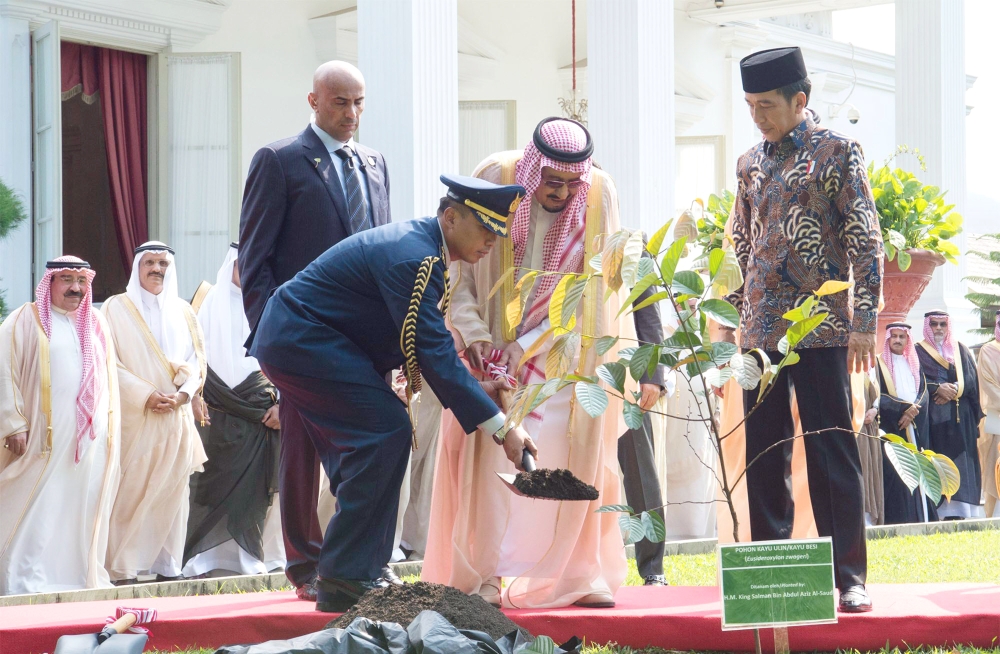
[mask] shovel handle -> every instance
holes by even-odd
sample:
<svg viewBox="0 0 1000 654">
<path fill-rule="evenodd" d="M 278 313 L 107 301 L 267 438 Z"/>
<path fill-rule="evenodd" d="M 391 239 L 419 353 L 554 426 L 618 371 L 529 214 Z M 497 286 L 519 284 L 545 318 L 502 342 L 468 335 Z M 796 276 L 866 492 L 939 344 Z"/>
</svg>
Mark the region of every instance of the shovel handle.
<svg viewBox="0 0 1000 654">
<path fill-rule="evenodd" d="M 531 472 L 536 470 L 536 465 L 535 460 L 533 456 L 527 448 L 524 448 L 522 455 L 522 467 L 525 472 Z"/>
<path fill-rule="evenodd" d="M 104 642 L 113 635 L 122 633 L 131 627 L 136 623 L 137 617 L 134 613 L 127 613 L 114 622 L 105 626 L 97 636 L 99 644 Z"/>
<path fill-rule="evenodd" d="M 500 401 L 500 405 L 505 414 L 509 412 L 510 405 L 512 400 L 513 391 L 509 390 L 498 390 L 498 396 Z"/>
</svg>

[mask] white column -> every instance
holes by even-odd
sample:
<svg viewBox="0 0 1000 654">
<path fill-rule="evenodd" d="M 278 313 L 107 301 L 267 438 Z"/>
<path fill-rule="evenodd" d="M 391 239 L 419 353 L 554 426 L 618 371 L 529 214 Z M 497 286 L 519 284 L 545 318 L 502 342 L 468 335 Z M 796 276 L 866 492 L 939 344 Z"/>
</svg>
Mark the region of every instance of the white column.
<svg viewBox="0 0 1000 654">
<path fill-rule="evenodd" d="M 6 304 L 9 310 L 33 299 L 31 271 L 32 267 L 31 210 L 32 203 L 30 54 L 31 42 L 28 17 L 17 13 L 17 8 L 2 4 L 0 8 L 0 178 L 22 198 L 29 217 L 21 226 L 0 243 L 0 289 L 5 289 Z"/>
<path fill-rule="evenodd" d="M 589 127 L 595 144 L 595 159 L 614 180 L 618 189 L 622 225 L 652 233 L 672 216 L 674 204 L 675 130 L 674 101 L 674 0 L 587 0 L 587 58 Z"/>
<path fill-rule="evenodd" d="M 964 0 L 909 0 L 895 3 L 896 93 L 896 143 L 918 148 L 926 159 L 927 171 L 921 171 L 915 159 L 904 154 L 896 164 L 912 171 L 926 184 L 936 185 L 947 191 L 947 199 L 961 213 L 965 207 L 966 187 L 966 128 L 966 80 L 964 56 Z M 966 329 L 977 327 L 978 322 L 971 312 L 971 305 L 964 298 L 968 286 L 962 279 L 965 274 L 965 258 L 963 254 L 958 265 L 947 263 L 936 270 L 934 277 L 909 316 L 910 320 L 921 322 L 925 310 L 945 307 L 949 311 L 961 339 Z M 967 246 L 964 233 L 952 240 L 964 254 Z"/>
<path fill-rule="evenodd" d="M 736 169 L 738 158 L 745 152 L 759 143 L 762 138 L 751 117 L 746 104 L 740 68 L 740 60 L 754 52 L 765 48 L 768 35 L 766 31 L 750 25 L 724 27 L 721 37 L 726 58 L 726 87 L 730 109 L 726 118 L 726 155 L 724 188 L 736 192 Z"/>
<path fill-rule="evenodd" d="M 366 81 L 366 108 L 361 120 L 360 141 L 383 153 L 389 170 L 391 209 L 395 221 L 434 214 L 446 188 L 438 180 L 440 173 L 458 173 L 457 0 L 358 0 L 358 63 Z"/>
</svg>

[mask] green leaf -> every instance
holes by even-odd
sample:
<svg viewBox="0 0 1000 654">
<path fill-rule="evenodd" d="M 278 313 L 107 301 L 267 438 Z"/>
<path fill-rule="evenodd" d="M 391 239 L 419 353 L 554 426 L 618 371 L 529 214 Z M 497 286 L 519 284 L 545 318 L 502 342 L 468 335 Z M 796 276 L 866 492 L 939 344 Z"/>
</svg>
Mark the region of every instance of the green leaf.
<svg viewBox="0 0 1000 654">
<path fill-rule="evenodd" d="M 723 326 L 735 328 L 739 326 L 739 314 L 735 308 L 727 301 L 720 299 L 706 299 L 698 307 L 717 323 Z"/>
<path fill-rule="evenodd" d="M 547 379 L 559 378 L 568 373 L 579 350 L 581 339 L 580 332 L 569 332 L 554 339 L 553 344 L 546 356 L 545 371 Z"/>
<path fill-rule="evenodd" d="M 643 235 L 641 231 L 635 231 L 629 236 L 624 248 L 621 270 L 622 283 L 628 287 L 632 287 L 636 284 L 638 264 L 644 249 L 643 239 Z"/>
<path fill-rule="evenodd" d="M 957 492 L 960 486 L 961 479 L 959 470 L 952 460 L 947 456 L 925 449 L 922 454 L 928 457 L 937 470 L 941 481 L 941 494 L 950 499 Z"/>
<path fill-rule="evenodd" d="M 697 333 L 682 330 L 678 329 L 669 337 L 660 343 L 661 347 L 676 349 L 692 349 L 702 345 L 702 341 L 700 337 Z"/>
<path fill-rule="evenodd" d="M 623 515 L 618 518 L 620 528 L 626 545 L 634 544 L 645 537 L 645 528 L 639 515 Z"/>
<path fill-rule="evenodd" d="M 623 415 L 625 424 L 632 430 L 637 430 L 641 428 L 643 424 L 643 414 L 642 410 L 638 405 L 627 401 L 623 401 Z"/>
<path fill-rule="evenodd" d="M 633 307 L 633 312 L 639 310 L 656 303 L 670 298 L 670 294 L 668 291 L 660 291 L 655 293 Z"/>
<path fill-rule="evenodd" d="M 778 350 L 782 355 L 786 355 L 789 350 L 789 339 L 786 333 L 779 341 L 777 346 Z"/>
<path fill-rule="evenodd" d="M 720 388 L 726 384 L 733 376 L 733 371 L 731 367 L 720 368 L 716 367 L 706 371 L 703 374 L 705 383 L 714 388 Z"/>
<path fill-rule="evenodd" d="M 602 356 L 608 352 L 618 341 L 618 337 L 608 336 L 603 336 L 596 340 L 595 349 L 598 355 Z"/>
<path fill-rule="evenodd" d="M 920 486 L 924 493 L 931 502 L 936 504 L 941 499 L 942 493 L 942 484 L 939 472 L 930 459 L 919 453 L 914 456 L 920 466 L 921 476 L 919 480 Z"/>
<path fill-rule="evenodd" d="M 629 310 L 637 298 L 651 286 L 660 282 L 660 277 L 653 272 L 639 280 L 635 285 L 627 298 L 622 304 L 617 315 L 619 316 L 626 311 Z"/>
<path fill-rule="evenodd" d="M 797 351 L 791 350 L 785 355 L 780 363 L 780 366 L 784 367 L 797 364 L 800 360 L 800 356 Z"/>
<path fill-rule="evenodd" d="M 711 342 L 712 359 L 715 363 L 720 366 L 727 364 L 737 352 L 738 348 L 736 344 L 723 341 Z"/>
<path fill-rule="evenodd" d="M 708 264 L 710 278 L 714 279 L 725 259 L 725 251 L 720 248 L 716 248 L 709 253 L 709 266 Z"/>
<path fill-rule="evenodd" d="M 667 285 L 673 284 L 674 275 L 677 265 L 682 256 L 684 248 L 687 242 L 687 236 L 682 237 L 682 238 L 675 240 L 661 260 L 660 267 L 663 280 Z"/>
<path fill-rule="evenodd" d="M 569 274 L 561 277 L 557 283 L 550 297 L 548 309 L 548 314 L 551 326 L 565 327 L 567 325 L 562 321 L 563 313 L 563 308 L 568 288 L 574 281 L 577 275 L 573 274 Z"/>
<path fill-rule="evenodd" d="M 685 271 L 678 271 L 674 276 L 672 287 L 674 292 L 687 293 L 698 296 L 701 296 L 705 288 L 704 282 L 701 276 L 697 272 L 687 270 Z"/>
<path fill-rule="evenodd" d="M 596 510 L 595 513 L 601 513 L 622 512 L 631 515 L 634 513 L 633 509 L 629 505 L 621 504 L 616 504 L 614 505 L 603 505 Z"/>
<path fill-rule="evenodd" d="M 673 219 L 671 219 L 658 229 L 649 240 L 646 246 L 646 251 L 654 257 L 658 256 L 661 246 L 673 222 Z"/>
<path fill-rule="evenodd" d="M 762 371 L 754 357 L 749 354 L 736 353 L 730 361 L 730 367 L 733 371 L 733 375 L 742 389 L 747 390 L 751 390 L 757 387 L 761 381 Z"/>
<path fill-rule="evenodd" d="M 897 261 L 900 271 L 906 271 L 910 267 L 911 263 L 911 257 L 908 251 L 901 249 L 897 252 Z"/>
<path fill-rule="evenodd" d="M 658 274 L 656 270 L 656 263 L 652 258 L 646 257 L 642 257 L 639 261 L 637 274 L 637 278 L 640 280 L 650 274 Z"/>
<path fill-rule="evenodd" d="M 588 265 L 594 274 L 598 274 L 602 273 L 602 253 L 595 254 L 589 261 Z"/>
<path fill-rule="evenodd" d="M 523 654 L 553 654 L 555 650 L 555 643 L 549 636 L 539 636 L 526 648 L 519 651 Z"/>
<path fill-rule="evenodd" d="M 891 439 L 883 444 L 885 453 L 890 462 L 903 482 L 911 493 L 919 486 L 920 467 L 915 454 L 906 447 L 904 443 L 899 443 Z"/>
<path fill-rule="evenodd" d="M 568 287 L 563 302 L 561 316 L 561 325 L 567 325 L 576 314 L 577 309 L 586 288 L 590 280 L 589 276 L 578 276 Z"/>
<path fill-rule="evenodd" d="M 820 288 L 814 291 L 814 295 L 822 297 L 823 296 L 835 294 L 846 290 L 852 286 L 852 282 L 835 280 L 828 280 L 822 284 Z"/>
<path fill-rule="evenodd" d="M 655 346 L 650 344 L 646 344 L 639 347 L 632 356 L 629 365 L 629 371 L 633 379 L 637 381 L 641 379 L 646 373 L 651 360 L 655 357 Z"/>
<path fill-rule="evenodd" d="M 828 314 L 824 312 L 814 315 L 792 324 L 788 329 L 786 333 L 787 343 L 790 348 L 794 348 L 804 338 L 824 321 Z"/>
<path fill-rule="evenodd" d="M 653 543 L 662 542 L 665 538 L 665 526 L 663 518 L 655 511 L 649 512 L 645 511 L 640 514 L 640 519 L 644 528 L 644 535 L 646 539 Z"/>
<path fill-rule="evenodd" d="M 608 406 L 608 398 L 605 390 L 596 384 L 592 383 L 579 382 L 575 384 L 575 395 L 580 405 L 586 412 L 590 416 L 595 418 L 601 415 Z"/>
<path fill-rule="evenodd" d="M 686 365 L 686 373 L 689 378 L 693 378 L 701 374 L 707 373 L 709 371 L 715 369 L 714 363 L 710 361 L 697 360 Z"/>
<path fill-rule="evenodd" d="M 620 393 L 624 393 L 624 387 L 626 376 L 626 370 L 623 364 L 616 362 L 608 362 L 597 367 L 595 371 L 598 377 Z"/>
<path fill-rule="evenodd" d="M 508 279 L 513 277 L 517 271 L 517 267 L 511 267 L 505 272 L 501 276 L 490 291 L 486 299 L 488 300 L 494 296 Z"/>
</svg>

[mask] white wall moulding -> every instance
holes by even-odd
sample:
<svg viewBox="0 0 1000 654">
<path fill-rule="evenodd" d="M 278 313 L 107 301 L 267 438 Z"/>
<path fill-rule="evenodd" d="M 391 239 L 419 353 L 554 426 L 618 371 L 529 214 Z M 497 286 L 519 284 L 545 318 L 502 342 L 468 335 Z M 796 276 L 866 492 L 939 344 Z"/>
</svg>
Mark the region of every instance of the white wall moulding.
<svg viewBox="0 0 1000 654">
<path fill-rule="evenodd" d="M 684 10 L 689 17 L 719 24 L 737 21 L 757 20 L 761 18 L 856 8 L 890 3 L 894 0 L 725 0 L 723 7 L 717 7 L 715 0 L 689 0 L 678 2 L 678 9 Z"/>
<path fill-rule="evenodd" d="M 50 21 L 32 32 L 32 81 L 34 90 L 33 105 L 34 201 L 33 239 L 34 249 L 34 281 L 42 278 L 46 262 L 62 255 L 62 169 L 63 163 L 61 105 L 61 58 L 59 22 Z"/>
<path fill-rule="evenodd" d="M 29 18 L 32 30 L 53 19 L 60 20 L 62 38 L 104 46 L 150 53 L 160 51 L 172 45 L 194 44 L 217 30 L 221 24 L 221 17 L 233 0 L 173 0 L 166 2 L 159 0 L 0 0 L 0 15 L 15 14 Z"/>
</svg>

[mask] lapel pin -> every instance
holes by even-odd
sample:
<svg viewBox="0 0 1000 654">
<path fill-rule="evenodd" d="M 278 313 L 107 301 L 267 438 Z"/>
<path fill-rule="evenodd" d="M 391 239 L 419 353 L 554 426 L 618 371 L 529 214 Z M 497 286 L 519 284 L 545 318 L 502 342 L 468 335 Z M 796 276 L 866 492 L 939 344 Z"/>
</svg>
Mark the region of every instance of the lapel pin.
<svg viewBox="0 0 1000 654">
<path fill-rule="evenodd" d="M 376 166 L 376 160 L 374 156 L 368 156 L 368 161 L 371 166 Z"/>
<path fill-rule="evenodd" d="M 314 168 L 318 169 L 318 167 L 321 162 L 321 158 L 315 158 L 314 161 Z"/>
</svg>

